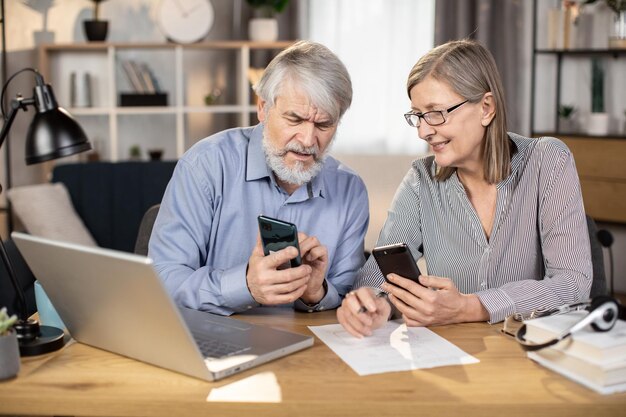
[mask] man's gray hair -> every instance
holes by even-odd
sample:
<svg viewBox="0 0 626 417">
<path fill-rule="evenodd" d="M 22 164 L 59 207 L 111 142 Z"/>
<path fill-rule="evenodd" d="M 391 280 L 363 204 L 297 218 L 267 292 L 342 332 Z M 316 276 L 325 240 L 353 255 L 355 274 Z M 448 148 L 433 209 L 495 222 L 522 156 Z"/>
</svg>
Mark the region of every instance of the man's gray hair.
<svg viewBox="0 0 626 417">
<path fill-rule="evenodd" d="M 313 105 L 330 116 L 333 122 L 337 123 L 351 104 L 352 98 L 352 89 L 351 80 L 346 68 L 336 55 L 326 47 L 318 43 L 307 41 L 300 41 L 281 52 L 270 62 L 260 80 L 254 87 L 255 93 L 271 107 L 275 104 L 275 100 L 280 96 L 282 88 L 288 85 L 302 89 L 307 95 Z"/>
</svg>

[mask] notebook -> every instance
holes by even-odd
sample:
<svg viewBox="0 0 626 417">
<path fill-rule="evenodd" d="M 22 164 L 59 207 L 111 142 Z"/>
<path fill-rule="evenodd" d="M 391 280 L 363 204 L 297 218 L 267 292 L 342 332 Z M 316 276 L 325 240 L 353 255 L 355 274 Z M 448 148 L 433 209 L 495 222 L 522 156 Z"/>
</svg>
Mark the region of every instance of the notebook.
<svg viewBox="0 0 626 417">
<path fill-rule="evenodd" d="M 198 378 L 213 381 L 314 345 L 312 337 L 243 322 L 239 320 L 176 306 L 166 291 L 149 258 L 129 253 L 62 242 L 14 232 L 12 237 L 21 253 L 36 277 L 41 283 L 72 337 L 79 342 Z"/>
</svg>

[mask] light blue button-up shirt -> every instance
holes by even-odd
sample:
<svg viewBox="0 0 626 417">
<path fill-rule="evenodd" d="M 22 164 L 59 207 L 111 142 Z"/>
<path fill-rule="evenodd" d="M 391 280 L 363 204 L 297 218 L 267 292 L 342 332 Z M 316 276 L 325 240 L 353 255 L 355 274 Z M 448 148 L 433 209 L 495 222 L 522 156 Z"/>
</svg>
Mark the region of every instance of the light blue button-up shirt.
<svg viewBox="0 0 626 417">
<path fill-rule="evenodd" d="M 322 170 L 310 183 L 302 185 L 290 196 L 279 186 L 266 162 L 262 144 L 263 124 L 254 127 L 231 129 L 204 139 L 188 150 L 179 161 L 165 192 L 149 243 L 149 254 L 167 290 L 179 305 L 225 315 L 258 306 L 248 290 L 246 280 L 247 263 L 255 245 L 258 233 L 257 215 L 261 214 L 295 223 L 300 231 L 317 237 L 328 250 L 327 293 L 316 306 L 311 307 L 299 300 L 294 303 L 295 308 L 306 311 L 336 308 L 353 285 L 357 272 L 364 262 L 364 239 L 369 219 L 368 199 L 365 185 L 358 175 L 332 157 L 327 157 Z"/>
</svg>

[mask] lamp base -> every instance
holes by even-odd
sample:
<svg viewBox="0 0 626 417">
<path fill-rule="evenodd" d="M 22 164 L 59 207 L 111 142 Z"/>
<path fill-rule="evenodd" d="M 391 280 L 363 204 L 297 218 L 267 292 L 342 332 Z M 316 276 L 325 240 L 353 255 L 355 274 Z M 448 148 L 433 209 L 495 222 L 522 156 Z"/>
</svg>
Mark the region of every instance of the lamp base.
<svg viewBox="0 0 626 417">
<path fill-rule="evenodd" d="M 18 336 L 18 340 L 20 356 L 34 356 L 52 352 L 61 349 L 65 343 L 63 330 L 49 326 L 40 326 L 37 321 L 31 320 L 20 320 L 15 326 Z"/>
</svg>

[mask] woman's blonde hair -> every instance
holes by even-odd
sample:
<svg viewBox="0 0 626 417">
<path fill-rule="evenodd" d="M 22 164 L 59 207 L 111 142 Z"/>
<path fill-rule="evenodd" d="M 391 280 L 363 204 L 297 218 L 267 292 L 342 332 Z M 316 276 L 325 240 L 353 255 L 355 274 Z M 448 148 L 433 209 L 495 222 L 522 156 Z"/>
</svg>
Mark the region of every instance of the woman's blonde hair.
<svg viewBox="0 0 626 417">
<path fill-rule="evenodd" d="M 433 49 L 421 58 L 412 69 L 409 75 L 407 83 L 407 91 L 410 99 L 410 92 L 412 88 L 430 76 L 439 81 L 447 84 L 458 94 L 473 103 L 479 102 L 483 97 L 485 93 L 491 92 L 495 105 L 495 117 L 486 128 L 483 144 L 484 175 L 487 182 L 494 184 L 500 182 L 510 174 L 510 165 L 512 150 L 512 146 L 507 134 L 506 123 L 506 112 L 503 87 L 499 73 L 492 55 L 487 49 L 477 42 L 470 40 L 459 40 L 448 42 Z M 443 181 L 450 177 L 456 169 L 452 167 L 441 167 L 435 176 L 437 180 Z"/>
</svg>

